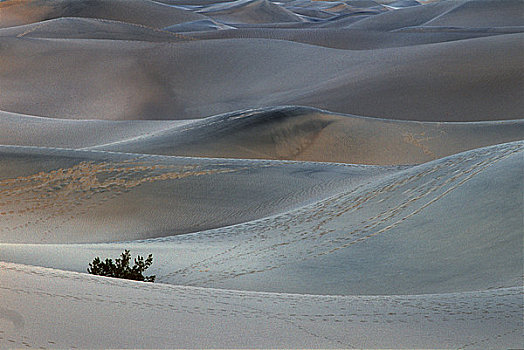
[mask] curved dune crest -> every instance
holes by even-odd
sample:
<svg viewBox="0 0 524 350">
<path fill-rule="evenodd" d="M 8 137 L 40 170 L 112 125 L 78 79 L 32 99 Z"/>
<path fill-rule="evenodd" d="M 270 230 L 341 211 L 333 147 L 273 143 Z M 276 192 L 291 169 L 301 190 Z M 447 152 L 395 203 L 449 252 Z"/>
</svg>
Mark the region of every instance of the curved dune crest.
<svg viewBox="0 0 524 350">
<path fill-rule="evenodd" d="M 254 158 L 333 162 L 386 165 L 421 163 L 471 149 L 502 143 L 524 139 L 524 122 L 520 120 L 499 122 L 461 123 L 427 123 L 389 120 L 342 115 L 309 108 L 293 107 L 283 107 L 266 109 L 242 111 L 195 121 L 189 124 L 167 128 L 147 136 L 91 147 L 95 149 L 124 152 L 186 156 L 205 156 L 229 158 Z"/>
<path fill-rule="evenodd" d="M 473 31 L 467 30 L 460 31 L 456 29 L 444 28 L 437 31 L 438 27 L 411 27 L 402 31 L 390 32 L 370 31 L 346 28 L 306 28 L 300 29 L 294 28 L 244 28 L 216 31 L 207 31 L 187 34 L 191 37 L 202 40 L 240 38 L 244 39 L 251 38 L 261 38 L 279 40 L 284 40 L 330 48 L 349 50 L 366 50 L 390 48 L 429 44 L 482 37 L 504 33 L 518 33 L 524 31 L 523 27 L 509 27 L 502 32 L 502 28 L 478 30 Z"/>
<path fill-rule="evenodd" d="M 93 146 L 146 136 L 179 125 L 184 125 L 192 122 L 191 120 L 173 121 L 142 121 L 138 120 L 130 121 L 81 120 L 73 120 L 32 116 L 0 111 L 0 145 L 31 146 L 41 147 L 78 148 Z"/>
<path fill-rule="evenodd" d="M 240 111 L 198 120 L 166 121 L 131 121 L 67 120 L 26 116 L 0 111 L 0 144 L 7 145 L 103 150 L 118 152 L 183 156 L 252 159 L 270 159 L 388 165 L 421 163 L 470 149 L 524 139 L 524 124 L 521 120 L 493 122 L 445 123 L 429 123 L 388 120 L 337 114 L 311 108 L 291 106 Z"/>
<path fill-rule="evenodd" d="M 0 29 L 0 36 L 44 38 L 69 39 L 87 39 L 110 40 L 130 40 L 160 42 L 169 42 L 188 41 L 193 39 L 166 31 L 134 24 L 116 21 L 94 18 L 62 17 L 58 18 L 19 26 Z"/>
<path fill-rule="evenodd" d="M 522 197 L 523 186 L 521 172 L 524 166 L 523 141 L 470 151 L 408 169 L 302 208 L 275 217 L 215 230 L 185 239 L 183 245 L 196 244 L 216 236 L 223 246 L 226 241 L 226 249 L 212 250 L 197 262 L 168 274 L 159 272 L 159 280 L 179 284 L 202 285 L 224 288 L 292 292 L 347 294 L 409 294 L 477 290 L 506 286 L 521 286 L 522 276 Z"/>
</svg>

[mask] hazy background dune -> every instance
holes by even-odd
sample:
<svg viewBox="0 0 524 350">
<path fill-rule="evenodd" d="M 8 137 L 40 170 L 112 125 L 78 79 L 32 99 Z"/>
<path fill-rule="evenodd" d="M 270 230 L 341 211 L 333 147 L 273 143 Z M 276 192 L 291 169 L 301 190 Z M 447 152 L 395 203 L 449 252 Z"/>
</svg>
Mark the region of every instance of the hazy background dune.
<svg viewBox="0 0 524 350">
<path fill-rule="evenodd" d="M 167 31 L 156 29 L 134 24 L 116 21 L 94 18 L 62 17 L 61 18 L 53 19 L 30 24 L 0 29 L 0 36 L 17 37 L 51 38 L 62 39 L 94 39 L 117 40 L 128 40 L 158 42 L 169 42 L 188 41 L 193 39 Z"/>
<path fill-rule="evenodd" d="M 187 21 L 200 19 L 205 17 L 195 13 L 167 6 L 154 1 L 144 0 L 89 0 L 85 1 L 69 0 L 9 0 L 0 4 L 0 27 L 7 27 L 37 22 L 62 17 L 76 17 L 108 19 L 159 28 Z"/>
<path fill-rule="evenodd" d="M 522 76 L 520 63 L 523 59 L 522 34 L 510 34 L 428 45 L 378 50 L 372 52 L 337 50 L 285 41 L 258 39 L 243 39 L 211 40 L 171 43 L 133 42 L 124 41 L 36 39 L 4 37 L 0 39 L 2 50 L 0 60 L 7 63 L 0 66 L 2 98 L 0 108 L 6 111 L 41 116 L 71 119 L 175 119 L 198 118 L 239 109 L 287 104 L 314 106 L 332 111 L 364 116 L 431 121 L 458 121 L 519 119 L 522 111 Z"/>
</svg>

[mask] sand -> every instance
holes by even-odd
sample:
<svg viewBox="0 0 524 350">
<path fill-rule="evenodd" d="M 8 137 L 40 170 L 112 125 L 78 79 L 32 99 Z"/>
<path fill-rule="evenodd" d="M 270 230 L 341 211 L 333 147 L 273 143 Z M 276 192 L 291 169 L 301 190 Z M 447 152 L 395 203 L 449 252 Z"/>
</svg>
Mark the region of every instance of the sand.
<svg viewBox="0 0 524 350">
<path fill-rule="evenodd" d="M 520 119 L 522 108 L 522 33 L 495 34 L 490 36 L 443 42 L 370 50 L 341 50 L 283 40 L 250 38 L 242 39 L 182 40 L 176 36 L 175 42 L 69 39 L 1 36 L 0 62 L 10 62 L 0 66 L 2 98 L 0 109 L 9 112 L 66 119 L 94 119 L 117 120 L 144 119 L 194 119 L 247 108 L 299 105 L 315 107 L 341 113 L 380 118 L 425 121 L 478 121 Z"/>
<path fill-rule="evenodd" d="M 0 348 L 421 348 L 502 349 L 522 347 L 523 338 L 523 178 L 524 160 L 523 81 L 524 1 L 443 0 L 439 1 L 350 0 L 344 1 L 272 0 L 8 0 L 0 2 Z M 127 248 L 133 256 L 153 254 L 153 266 L 145 273 L 157 275 L 153 284 L 86 274 L 88 265 L 95 257 L 115 259 Z"/>
</svg>

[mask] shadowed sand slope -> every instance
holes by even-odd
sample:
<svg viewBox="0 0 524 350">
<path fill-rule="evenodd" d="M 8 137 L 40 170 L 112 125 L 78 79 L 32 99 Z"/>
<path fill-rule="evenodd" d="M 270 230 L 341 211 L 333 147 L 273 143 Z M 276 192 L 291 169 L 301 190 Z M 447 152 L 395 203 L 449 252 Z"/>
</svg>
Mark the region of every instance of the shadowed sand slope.
<svg viewBox="0 0 524 350">
<path fill-rule="evenodd" d="M 126 22 L 160 28 L 170 25 L 187 21 L 206 18 L 205 16 L 147 0 L 86 0 L 82 1 L 72 0 L 9 0 L 0 3 L 0 27 L 9 27 L 32 23 L 62 17 L 81 17 L 106 19 Z"/>
<path fill-rule="evenodd" d="M 339 189 L 356 184 L 389 169 L 316 163 L 295 163 L 285 164 L 280 162 L 166 157 L 22 147 L 0 147 L 1 199 L 0 242 L 90 242 L 140 239 L 165 236 L 224 226 L 255 219 L 297 207 L 337 193 Z"/>
<path fill-rule="evenodd" d="M 236 347 L 255 348 L 303 347 L 320 348 L 384 348 L 392 344 L 404 348 L 430 348 L 435 344 L 448 348 L 514 348 L 520 346 L 522 323 L 522 288 L 510 288 L 470 293 L 375 297 L 341 296 L 320 296 L 259 293 L 147 284 L 29 266 L 0 263 L 1 294 L 0 307 L 0 347 L 91 348 L 139 347 L 150 348 Z M 42 312 L 37 312 L 33 306 L 36 302 Z M 55 318 L 50 322 L 49 317 L 50 311 Z M 122 328 L 122 319 L 129 320 Z"/>
<path fill-rule="evenodd" d="M 168 44 L 159 43 L 11 38 L 0 38 L 0 66 L 2 98 L 0 108 L 7 111 L 41 116 L 92 119 L 175 119 L 196 118 L 246 108 L 291 104 L 307 105 L 344 113 L 385 118 L 435 121 L 455 121 L 519 119 L 523 108 L 521 63 L 523 54 L 521 33 L 435 44 L 372 51 L 344 51 L 274 40 L 254 39 L 211 40 Z"/>
<path fill-rule="evenodd" d="M 467 150 L 494 144 L 524 139 L 524 122 L 519 120 L 514 121 L 467 123 L 429 123 L 387 120 L 336 114 L 310 108 L 290 107 L 243 111 L 208 118 L 154 132 L 149 135 L 93 147 L 95 149 L 124 152 L 186 156 L 207 156 L 214 157 L 279 159 L 389 165 L 421 163 Z"/>
</svg>

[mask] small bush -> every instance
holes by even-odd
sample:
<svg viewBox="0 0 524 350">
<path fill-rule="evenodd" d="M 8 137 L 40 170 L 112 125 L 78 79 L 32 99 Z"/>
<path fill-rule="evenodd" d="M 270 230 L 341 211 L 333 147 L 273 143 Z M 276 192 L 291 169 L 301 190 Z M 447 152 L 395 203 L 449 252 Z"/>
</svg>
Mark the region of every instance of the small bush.
<svg viewBox="0 0 524 350">
<path fill-rule="evenodd" d="M 88 273 L 96 275 L 140 281 L 149 282 L 154 282 L 156 277 L 155 275 L 144 277 L 143 272 L 151 266 L 153 260 L 152 253 L 144 261 L 144 257 L 139 256 L 134 260 L 135 264 L 132 268 L 129 265 L 131 259 L 130 250 L 126 250 L 121 254 L 121 258 L 116 258 L 114 264 L 111 258 L 104 261 L 101 261 L 99 257 L 95 258 L 92 263 L 89 263 Z"/>
</svg>

